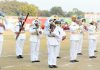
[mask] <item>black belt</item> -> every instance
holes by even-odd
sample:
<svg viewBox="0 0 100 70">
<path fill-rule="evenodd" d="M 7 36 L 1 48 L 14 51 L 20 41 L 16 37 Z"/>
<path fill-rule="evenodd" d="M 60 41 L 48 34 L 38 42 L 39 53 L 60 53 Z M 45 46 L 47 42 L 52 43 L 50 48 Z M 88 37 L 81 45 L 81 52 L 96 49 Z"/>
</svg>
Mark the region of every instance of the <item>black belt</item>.
<svg viewBox="0 0 100 70">
<path fill-rule="evenodd" d="M 48 37 L 54 37 L 56 36 L 52 36 L 48 35 Z"/>
</svg>

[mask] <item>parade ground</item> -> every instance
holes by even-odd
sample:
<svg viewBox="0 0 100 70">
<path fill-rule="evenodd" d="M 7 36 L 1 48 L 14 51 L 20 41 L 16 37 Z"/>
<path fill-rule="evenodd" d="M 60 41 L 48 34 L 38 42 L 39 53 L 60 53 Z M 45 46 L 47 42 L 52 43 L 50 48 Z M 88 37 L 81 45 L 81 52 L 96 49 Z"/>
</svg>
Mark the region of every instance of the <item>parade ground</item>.
<svg viewBox="0 0 100 70">
<path fill-rule="evenodd" d="M 100 0 L 50 0 L 0 0 L 0 70 L 100 70 L 100 7 Z M 59 46 L 60 48 L 60 56 L 59 53 Z M 39 57 L 38 55 L 39 52 Z"/>
<path fill-rule="evenodd" d="M 60 53 L 61 59 L 57 59 L 57 64 L 58 68 L 54 68 L 52 69 L 48 68 L 48 62 L 47 64 L 48 56 L 46 44 L 46 39 L 44 35 L 41 39 L 40 55 L 40 62 L 36 63 L 31 63 L 30 58 L 30 48 L 29 35 L 30 35 L 27 31 L 26 35 L 27 33 L 27 37 L 25 43 L 23 55 L 25 57 L 22 59 L 17 59 L 15 53 L 15 42 L 14 33 L 12 33 L 12 32 L 8 30 L 8 32 L 7 30 L 4 34 L 4 43 L 3 48 L 2 57 L 0 57 L 0 70 L 99 70 L 100 68 L 99 64 L 100 66 L 100 39 L 98 38 L 97 52 L 94 54 L 98 57 L 97 58 L 91 59 L 88 57 L 88 37 L 86 32 L 84 35 L 83 51 L 83 55 L 78 55 L 78 58 L 79 62 L 77 63 L 70 63 L 69 60 L 70 62 L 69 57 L 70 45 L 69 36 L 69 32 L 66 32 L 67 36 L 66 40 L 61 43 L 61 51 Z M 100 33 L 98 33 L 99 35 L 100 37 Z"/>
</svg>

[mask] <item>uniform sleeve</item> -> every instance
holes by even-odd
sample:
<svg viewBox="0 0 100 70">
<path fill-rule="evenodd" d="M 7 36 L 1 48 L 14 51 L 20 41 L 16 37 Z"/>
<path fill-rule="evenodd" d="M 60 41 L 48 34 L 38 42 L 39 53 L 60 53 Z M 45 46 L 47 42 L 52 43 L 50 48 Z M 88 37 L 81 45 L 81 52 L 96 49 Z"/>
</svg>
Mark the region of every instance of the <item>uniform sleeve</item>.
<svg viewBox="0 0 100 70">
<path fill-rule="evenodd" d="M 13 33 L 14 31 L 14 24 L 5 19 L 5 23 L 4 24 L 6 29 L 10 29 Z"/>
<path fill-rule="evenodd" d="M 35 31 L 36 30 L 32 28 L 32 25 L 29 30 L 30 33 L 34 33 Z"/>
<path fill-rule="evenodd" d="M 19 28 L 20 30 L 19 26 L 16 25 L 14 31 L 15 32 L 19 32 Z"/>
<path fill-rule="evenodd" d="M 48 30 L 44 29 L 44 34 L 48 36 L 50 33 Z"/>
<path fill-rule="evenodd" d="M 49 35 L 50 34 L 49 29 L 48 25 L 47 27 L 46 25 L 44 29 L 44 34 L 47 35 Z"/>
<path fill-rule="evenodd" d="M 69 26 L 70 32 L 73 32 L 75 30 L 72 26 L 72 25 Z"/>
<path fill-rule="evenodd" d="M 40 27 L 39 30 L 40 31 L 42 32 L 43 35 L 43 31 Z"/>
<path fill-rule="evenodd" d="M 58 38 L 60 38 L 60 35 L 57 28 L 55 28 L 55 30 L 51 33 Z"/>
<path fill-rule="evenodd" d="M 4 27 L 2 26 L 0 26 L 0 33 L 3 33 L 4 31 Z"/>
<path fill-rule="evenodd" d="M 88 32 L 89 34 L 93 34 L 95 30 L 96 29 L 92 27 L 94 26 L 89 26 L 88 28 Z"/>
<path fill-rule="evenodd" d="M 66 33 L 65 32 L 61 27 L 60 31 L 61 29 L 62 36 L 66 36 Z"/>
</svg>

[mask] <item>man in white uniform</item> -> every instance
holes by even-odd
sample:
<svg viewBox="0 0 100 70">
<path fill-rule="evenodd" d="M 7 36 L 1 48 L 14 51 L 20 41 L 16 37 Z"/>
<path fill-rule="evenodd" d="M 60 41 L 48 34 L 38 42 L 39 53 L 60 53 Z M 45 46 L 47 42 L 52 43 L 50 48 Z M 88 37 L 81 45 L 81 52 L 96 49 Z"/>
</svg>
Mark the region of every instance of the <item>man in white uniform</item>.
<svg viewBox="0 0 100 70">
<path fill-rule="evenodd" d="M 50 29 L 46 29 L 45 32 L 47 37 L 47 41 L 48 53 L 48 62 L 49 68 L 57 68 L 56 64 L 57 58 L 56 59 L 57 55 L 56 54 L 57 46 L 59 46 L 59 41 L 56 39 L 59 38 L 59 34 L 58 30 L 55 25 L 55 23 L 50 23 L 49 28 Z"/>
<path fill-rule="evenodd" d="M 3 35 L 5 28 L 5 26 L 2 18 L 4 17 L 0 16 L 0 56 L 1 58 L 3 44 Z"/>
<path fill-rule="evenodd" d="M 30 30 L 29 30 L 31 34 L 30 39 L 31 44 L 30 42 L 30 47 L 31 53 L 30 51 L 31 55 L 31 59 L 32 63 L 36 62 L 40 62 L 39 58 L 39 54 L 40 42 L 40 38 L 43 32 L 39 25 L 39 23 L 40 25 L 39 20 L 34 20 L 32 23 L 31 27 L 30 25 Z"/>
<path fill-rule="evenodd" d="M 96 39 L 97 41 L 96 36 L 96 27 L 94 23 L 92 21 L 88 27 L 88 31 L 89 35 L 88 34 L 89 38 L 88 37 L 89 41 L 89 50 L 88 48 L 89 52 L 89 58 L 96 58 L 94 51 L 96 46 L 97 46 Z"/>
<path fill-rule="evenodd" d="M 18 18 L 19 20 L 20 21 L 16 24 L 15 28 L 15 32 L 16 36 L 18 35 L 20 28 L 22 29 L 20 34 L 16 41 L 16 54 L 18 59 L 23 58 L 22 54 L 23 56 L 23 49 L 26 36 L 25 35 L 25 29 L 26 28 L 22 27 L 22 24 L 25 18 L 23 16 Z"/>
<path fill-rule="evenodd" d="M 99 33 L 99 29 L 98 26 L 99 28 L 98 22 L 94 21 L 94 23 L 96 27 L 96 45 L 98 45 L 98 41 L 99 37 L 98 35 Z M 97 50 L 97 46 L 94 47 L 94 52 L 99 52 Z"/>
<path fill-rule="evenodd" d="M 66 34 L 62 28 L 61 27 L 61 21 L 60 20 L 56 20 L 55 23 L 57 30 L 58 28 L 59 37 L 61 38 L 57 38 L 57 39 L 59 43 L 59 45 L 58 45 L 56 50 L 57 56 L 57 58 L 61 58 L 60 55 L 60 45 L 61 41 L 65 39 L 66 38 Z"/>
<path fill-rule="evenodd" d="M 77 58 L 77 54 L 79 43 L 80 38 L 79 33 L 79 26 L 76 22 L 76 17 L 74 16 L 73 15 L 72 20 L 74 22 L 72 22 L 70 26 L 69 25 L 71 35 L 70 36 L 70 45 L 71 43 L 70 52 L 70 62 L 78 62 L 80 61 L 76 60 Z"/>
<path fill-rule="evenodd" d="M 84 27 L 84 23 L 86 23 L 82 21 L 84 20 L 79 19 L 78 24 L 79 22 L 79 27 L 80 33 L 79 31 L 80 38 L 78 50 L 78 54 L 77 52 L 78 55 L 82 55 L 82 51 L 83 41 L 83 35 L 85 30 Z"/>
</svg>

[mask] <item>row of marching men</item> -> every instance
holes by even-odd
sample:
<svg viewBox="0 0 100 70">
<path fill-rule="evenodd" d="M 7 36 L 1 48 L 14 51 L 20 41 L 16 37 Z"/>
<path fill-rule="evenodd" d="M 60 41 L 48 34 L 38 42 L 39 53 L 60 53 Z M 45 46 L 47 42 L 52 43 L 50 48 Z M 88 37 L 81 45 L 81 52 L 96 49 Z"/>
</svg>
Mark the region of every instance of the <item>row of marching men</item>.
<svg viewBox="0 0 100 70">
<path fill-rule="evenodd" d="M 90 25 L 87 25 L 85 24 L 86 20 L 84 19 L 77 19 L 76 16 L 73 16 L 72 19 L 73 22 L 72 23 L 69 28 L 70 28 L 70 34 L 71 32 L 70 39 L 70 44 L 71 42 L 70 47 L 71 45 L 70 50 L 70 62 L 79 62 L 77 59 L 77 55 L 82 55 L 82 51 L 83 41 L 83 35 L 86 30 L 88 33 L 88 43 L 89 41 L 88 46 L 89 44 L 88 50 L 89 58 L 96 58 L 95 53 L 96 52 L 97 40 L 98 35 L 97 34 L 97 26 L 96 25 L 97 23 L 93 21 L 90 23 L 88 24 Z"/>
<path fill-rule="evenodd" d="M 83 36 L 84 32 L 88 32 L 88 37 L 89 45 L 88 50 L 89 58 L 96 58 L 95 53 L 96 52 L 97 40 L 98 35 L 97 34 L 97 27 L 96 25 L 97 23 L 93 21 L 90 23 L 88 24 L 90 25 L 86 25 L 86 20 L 84 19 L 80 19 L 75 16 L 72 16 L 72 22 L 69 27 L 70 35 L 70 62 L 75 63 L 75 62 L 79 62 L 77 59 L 77 55 L 82 55 L 83 38 Z M 48 64 L 50 68 L 54 68 L 58 67 L 56 65 L 56 58 L 60 58 L 59 56 L 60 46 L 60 42 L 64 40 L 65 38 L 66 40 L 66 34 L 63 30 L 60 25 L 61 25 L 61 21 L 53 19 L 54 20 L 50 19 L 49 20 L 49 24 L 47 24 L 45 28 L 46 29 L 45 33 L 46 31 L 47 39 L 48 55 Z M 52 24 L 53 23 L 55 24 Z"/>
<path fill-rule="evenodd" d="M 76 17 L 72 17 L 72 21 L 73 21 L 69 27 L 70 35 L 70 62 L 80 62 L 77 59 L 77 54 L 80 55 L 82 55 L 82 48 L 83 38 L 83 34 L 84 30 L 88 31 L 89 47 L 89 58 L 96 58 L 94 51 L 95 51 L 97 40 L 96 30 L 96 26 L 95 26 L 94 22 L 91 22 L 87 27 L 84 23 L 85 19 L 81 20 L 82 19 L 77 19 Z M 66 39 L 66 35 L 65 31 L 61 28 L 61 21 L 59 20 L 50 18 L 50 19 L 47 20 L 45 27 L 44 32 L 46 35 L 48 51 L 48 64 L 49 68 L 57 68 L 56 64 L 57 58 L 60 58 L 59 54 L 60 50 L 60 42 Z M 43 33 L 43 31 L 40 27 L 40 25 L 39 27 L 40 21 L 37 19 L 33 21 L 32 25 L 31 25 L 29 30 L 30 34 L 30 40 L 31 54 L 31 58 L 30 56 L 32 63 L 36 62 L 40 62 L 39 57 L 39 51 L 40 43 L 40 39 Z M 16 55 L 18 59 L 23 58 L 23 49 L 26 36 L 25 35 L 25 27 L 22 27 L 22 24 L 25 19 L 24 17 L 19 17 L 19 21 L 13 29 L 14 29 L 15 37 L 19 34 L 19 31 L 21 27 L 21 32 L 17 40 L 16 41 Z M 6 23 L 3 24 L 3 22 L 0 18 L 0 54 L 1 56 L 3 41 L 3 34 L 4 30 L 6 30 L 8 24 L 7 21 L 5 21 Z"/>
<path fill-rule="evenodd" d="M 56 61 L 56 58 L 61 58 L 59 57 L 60 47 L 60 41 L 64 40 L 66 37 L 66 35 L 62 28 L 60 26 L 61 22 L 59 20 L 53 19 L 49 19 L 51 20 L 48 20 L 47 24 L 48 22 L 48 24 L 45 29 L 44 32 L 46 35 L 47 40 L 48 54 L 48 64 L 49 68 L 57 68 L 56 63 L 57 59 Z M 6 18 L 7 17 L 4 17 L 0 16 L 0 55 L 1 57 L 3 42 L 3 35 L 4 31 L 10 28 L 12 28 L 10 29 L 14 32 L 16 41 L 16 56 L 18 59 L 22 59 L 23 57 L 23 50 L 24 44 L 26 37 L 25 32 L 26 30 L 25 31 L 25 27 L 22 26 L 23 22 L 25 21 L 25 17 L 22 17 L 24 16 L 18 18 L 19 21 L 18 22 L 15 26 L 8 22 Z M 40 24 L 39 26 L 40 22 L 37 18 L 36 20 L 34 20 L 30 26 L 29 30 L 30 34 L 30 47 L 31 49 L 30 54 L 31 52 L 30 57 L 30 59 L 32 63 L 39 62 L 40 62 L 39 57 L 39 51 L 40 43 L 40 39 L 43 33 L 43 31 L 40 26 Z M 19 34 L 18 38 L 16 40 L 16 36 Z M 21 33 L 20 30 L 20 28 L 21 29 Z M 19 33 L 20 32 L 20 35 Z"/>
</svg>

